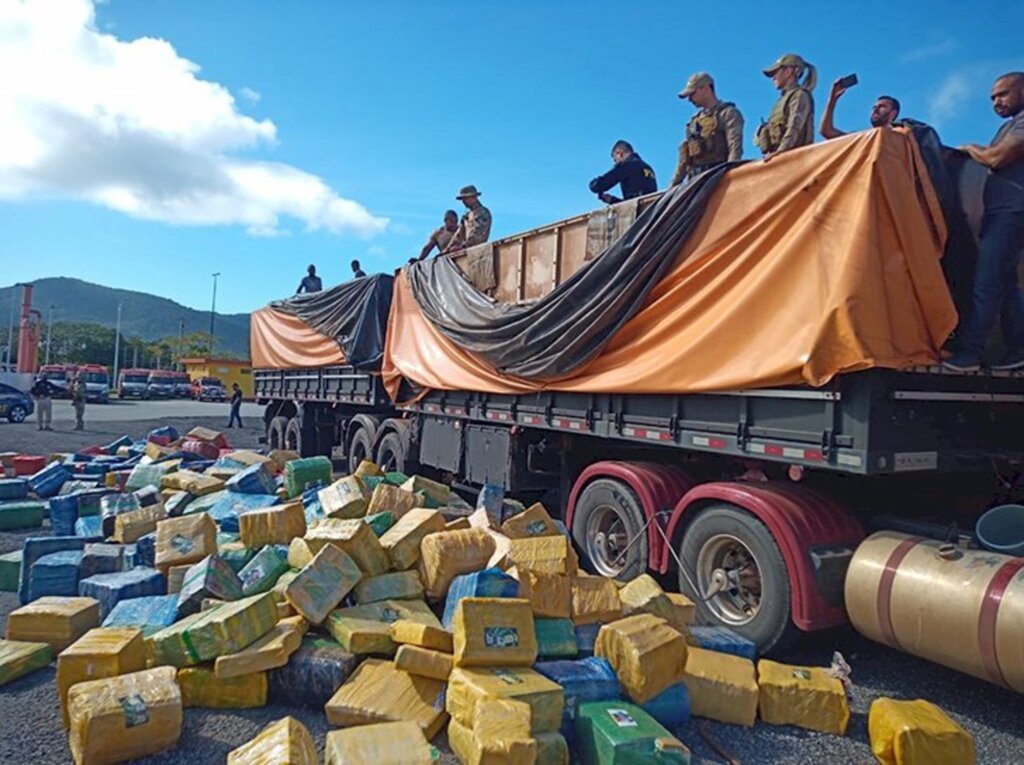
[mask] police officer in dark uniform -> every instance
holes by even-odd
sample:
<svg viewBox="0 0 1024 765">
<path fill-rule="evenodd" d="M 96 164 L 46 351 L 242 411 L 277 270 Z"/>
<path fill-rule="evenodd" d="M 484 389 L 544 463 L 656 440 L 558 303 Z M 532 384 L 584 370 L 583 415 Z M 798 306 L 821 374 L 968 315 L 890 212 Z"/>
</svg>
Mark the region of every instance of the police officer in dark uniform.
<svg viewBox="0 0 1024 765">
<path fill-rule="evenodd" d="M 595 178 L 590 182 L 589 187 L 604 203 L 611 204 L 652 193 L 657 190 L 657 183 L 654 171 L 633 149 L 627 141 L 619 140 L 614 144 L 611 154 L 614 164 L 613 168 L 604 174 Z M 605 192 L 620 184 L 623 200 Z"/>
</svg>

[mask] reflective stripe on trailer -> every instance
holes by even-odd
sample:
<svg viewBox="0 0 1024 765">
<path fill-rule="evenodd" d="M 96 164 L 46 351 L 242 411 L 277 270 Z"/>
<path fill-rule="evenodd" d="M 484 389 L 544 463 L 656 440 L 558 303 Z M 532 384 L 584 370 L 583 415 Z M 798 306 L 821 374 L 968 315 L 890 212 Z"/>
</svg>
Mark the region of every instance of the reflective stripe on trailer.
<svg viewBox="0 0 1024 765">
<path fill-rule="evenodd" d="M 769 456 L 810 461 L 824 461 L 824 453 L 819 449 L 810 449 L 790 447 L 777 444 L 768 444 L 750 443 L 747 448 L 752 453 Z"/>
<path fill-rule="evenodd" d="M 558 428 L 580 431 L 588 430 L 586 423 L 576 420 L 572 420 L 564 418 L 554 418 L 552 421 L 552 426 Z"/>
<path fill-rule="evenodd" d="M 500 411 L 488 411 L 485 416 L 488 420 L 511 421 L 513 420 L 511 413 Z"/>
<path fill-rule="evenodd" d="M 717 449 L 721 449 L 726 447 L 727 443 L 725 439 L 716 437 L 696 436 L 691 436 L 691 443 L 696 446 Z"/>
<path fill-rule="evenodd" d="M 665 431 L 627 426 L 621 430 L 624 436 L 648 440 L 661 441 L 672 441 L 672 435 Z"/>
</svg>

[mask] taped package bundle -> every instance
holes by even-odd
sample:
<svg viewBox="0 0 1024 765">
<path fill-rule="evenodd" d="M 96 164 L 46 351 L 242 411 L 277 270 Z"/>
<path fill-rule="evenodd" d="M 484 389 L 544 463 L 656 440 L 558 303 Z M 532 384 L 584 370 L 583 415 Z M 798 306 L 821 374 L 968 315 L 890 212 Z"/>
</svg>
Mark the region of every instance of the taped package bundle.
<svg viewBox="0 0 1024 765">
<path fill-rule="evenodd" d="M 976 756 L 974 741 L 970 734 L 954 721 L 939 707 L 925 700 L 900 701 L 884 697 L 873 700 L 869 710 L 868 729 L 872 752 L 882 765 L 974 765 Z"/>
<path fill-rule="evenodd" d="M 42 524 L 47 503 L 33 500 L 13 500 L 11 501 L 0 502 L 0 530 L 9 530 L 38 527 Z"/>
<path fill-rule="evenodd" d="M 757 647 L 755 643 L 726 627 L 714 626 L 691 626 L 687 628 L 686 637 L 689 645 L 742 657 L 753 661 L 757 661 Z"/>
<path fill-rule="evenodd" d="M 486 566 L 496 548 L 495 540 L 484 530 L 472 528 L 463 530 L 444 531 L 426 536 L 421 542 L 420 557 L 420 572 L 427 598 L 432 601 L 439 601 L 445 597 L 453 580 L 460 575 L 478 570 Z"/>
<path fill-rule="evenodd" d="M 177 678 L 181 688 L 183 706 L 191 708 L 242 709 L 264 707 L 267 702 L 267 672 L 259 672 L 228 678 L 217 677 L 212 667 L 207 665 L 179 668 Z"/>
<path fill-rule="evenodd" d="M 70 722 L 69 745 L 76 765 L 97 765 L 120 762 L 158 753 L 176 745 L 182 729 L 182 700 L 174 668 L 158 667 L 116 677 L 79 683 L 71 688 L 68 695 L 68 710 Z"/>
<path fill-rule="evenodd" d="M 13 641 L 44 642 L 50 645 L 54 653 L 58 654 L 92 628 L 99 626 L 100 618 L 100 605 L 95 599 L 87 597 L 44 597 L 12 612 L 8 615 L 6 627 L 6 638 Z"/>
<path fill-rule="evenodd" d="M 631 763 L 650 763 L 654 765 L 688 765 L 691 761 L 689 749 L 648 714 L 635 705 L 620 701 L 597 701 L 584 703 L 579 706 L 575 724 L 575 740 L 577 753 L 583 762 L 594 765 L 615 765 Z"/>
<path fill-rule="evenodd" d="M 573 726 L 578 705 L 590 701 L 615 701 L 621 698 L 620 687 L 618 677 L 610 664 L 606 659 L 598 657 L 590 657 L 578 660 L 563 660 L 538 662 L 534 669 L 563 688 L 565 705 L 560 733 L 572 743 L 575 734 Z"/>
<path fill-rule="evenodd" d="M 27 479 L 21 478 L 2 478 L 0 481 L 0 500 L 17 500 L 27 497 L 29 489 L 29 485 Z"/>
<path fill-rule="evenodd" d="M 669 687 L 683 681 L 686 671 L 687 649 L 686 641 L 680 633 L 663 620 L 650 614 L 638 614 L 604 625 L 600 630 L 595 648 L 595 655 L 606 658 L 616 671 L 623 686 L 629 696 L 634 702 L 642 704 L 650 700 Z"/>
<path fill-rule="evenodd" d="M 363 520 L 370 528 L 378 539 L 389 529 L 396 523 L 396 517 L 390 510 L 385 512 L 377 513 L 365 516 Z"/>
<path fill-rule="evenodd" d="M 415 570 L 408 570 L 378 575 L 362 579 L 356 587 L 354 592 L 357 603 L 362 604 L 392 599 L 401 600 L 413 599 L 418 600 L 424 598 L 424 592 L 419 573 Z"/>
<path fill-rule="evenodd" d="M 316 556 L 285 588 L 284 595 L 288 602 L 312 624 L 321 624 L 332 611 L 359 581 L 362 575 L 357 565 L 349 555 L 332 545 L 326 545 Z"/>
<path fill-rule="evenodd" d="M 370 502 L 370 496 L 362 479 L 357 476 L 346 476 L 319 490 L 317 496 L 322 509 L 328 517 L 342 519 L 358 519 L 366 515 Z"/>
<path fill-rule="evenodd" d="M 249 511 L 239 516 L 239 527 L 242 543 L 249 548 L 257 548 L 271 544 L 289 544 L 293 538 L 305 536 L 307 529 L 305 515 L 301 502 L 294 502 L 284 505 L 277 505 L 261 509 Z"/>
<path fill-rule="evenodd" d="M 177 594 L 124 599 L 118 602 L 103 621 L 102 627 L 138 627 L 146 638 L 177 621 Z"/>
<path fill-rule="evenodd" d="M 676 618 L 680 623 L 684 624 L 688 627 L 694 623 L 696 619 L 696 605 L 685 595 L 681 593 L 668 592 L 666 595 L 676 608 L 677 614 Z"/>
<path fill-rule="evenodd" d="M 166 574 L 167 582 L 167 592 L 176 594 L 180 593 L 186 574 L 194 564 L 186 564 L 173 566 L 168 569 Z"/>
<path fill-rule="evenodd" d="M 266 462 L 258 462 L 243 469 L 227 480 L 224 486 L 229 491 L 246 494 L 260 494 L 267 495 L 274 494 L 277 488 L 275 478 Z"/>
<path fill-rule="evenodd" d="M 451 654 L 410 645 L 400 645 L 394 658 L 396 668 L 409 673 L 446 681 L 450 676 L 453 666 Z"/>
<path fill-rule="evenodd" d="M 755 668 L 752 662 L 743 658 L 692 647 L 687 651 L 685 681 L 691 702 L 691 711 L 693 715 L 749 727 L 754 725 L 758 707 L 759 691 L 755 676 Z"/>
<path fill-rule="evenodd" d="M 320 522 L 306 534 L 305 538 L 314 552 L 321 550 L 325 545 L 330 544 L 348 554 L 366 576 L 376 576 L 389 570 L 390 562 L 379 540 L 362 520 L 344 520 L 329 518 Z"/>
<path fill-rule="evenodd" d="M 677 683 L 662 692 L 649 701 L 641 705 L 642 709 L 657 721 L 668 728 L 673 729 L 683 726 L 689 720 L 690 712 L 689 694 L 684 683 Z"/>
<path fill-rule="evenodd" d="M 397 570 L 405 570 L 413 567 L 419 560 L 421 541 L 429 534 L 445 531 L 445 519 L 438 511 L 419 508 L 414 508 L 401 517 L 380 539 L 380 543 L 386 552 L 393 567 Z"/>
<path fill-rule="evenodd" d="M 675 606 L 661 587 L 649 574 L 642 574 L 629 582 L 619 589 L 619 594 L 623 616 L 628 616 L 639 613 L 648 613 L 663 619 L 680 632 L 685 633 L 687 623 L 683 621 Z"/>
<path fill-rule="evenodd" d="M 61 653 L 57 662 L 56 681 L 62 719 L 65 729 L 69 724 L 67 705 L 67 695 L 72 686 L 81 682 L 116 676 L 140 671 L 146 668 L 145 646 L 142 631 L 136 628 L 101 628 L 91 630 Z"/>
<path fill-rule="evenodd" d="M 536 661 L 538 653 L 532 610 L 529 601 L 520 599 L 478 598 L 464 598 L 458 604 L 453 629 L 454 661 L 458 667 L 487 666 L 530 666 Z"/>
<path fill-rule="evenodd" d="M 79 550 L 67 550 L 42 556 L 31 566 L 29 586 L 29 601 L 48 596 L 73 596 L 78 594 L 79 574 L 83 552 Z"/>
<path fill-rule="evenodd" d="M 8 640 L 0 639 L 0 687 L 28 674 L 48 666 L 53 659 L 53 650 L 49 644 L 44 642 L 28 642 L 17 640 Z"/>
<path fill-rule="evenodd" d="M 278 548 L 269 545 L 262 548 L 239 572 L 239 579 L 242 585 L 243 595 L 247 596 L 269 591 L 273 588 L 279 579 L 289 568 L 286 557 L 282 555 Z"/>
<path fill-rule="evenodd" d="M 511 573 L 506 573 L 495 566 L 456 577 L 448 591 L 445 601 L 445 606 L 442 617 L 442 625 L 449 631 L 453 626 L 458 603 L 463 599 L 469 597 L 507 598 L 527 597 L 521 594 L 521 585 Z"/>
<path fill-rule="evenodd" d="M 417 724 L 429 741 L 441 730 L 446 718 L 444 698 L 445 683 L 439 680 L 409 674 L 395 668 L 393 662 L 367 658 L 358 668 L 352 676 L 326 704 L 325 709 L 330 725 L 347 727 L 384 722 L 408 721 Z"/>
<path fill-rule="evenodd" d="M 95 575 L 121 572 L 126 568 L 125 547 L 121 545 L 95 543 L 86 545 L 80 567 L 80 580 L 84 580 Z M 136 547 L 135 566 L 152 566 L 152 559 L 147 563 L 139 560 L 138 550 L 139 544 L 137 543 Z M 155 545 L 155 535 L 151 535 L 151 538 Z"/>
<path fill-rule="evenodd" d="M 284 666 L 270 670 L 268 679 L 270 699 L 275 703 L 321 710 L 327 702 L 355 670 L 362 659 L 346 651 L 336 641 L 308 635 L 303 638 L 299 648 Z"/>
<path fill-rule="evenodd" d="M 311 562 L 316 553 L 320 549 L 314 550 L 309 541 L 303 538 L 297 538 L 292 540 L 288 547 L 287 554 L 287 562 L 289 566 L 294 569 L 299 569 L 303 568 Z"/>
<path fill-rule="evenodd" d="M 178 607 L 180 616 L 192 615 L 200 610 L 204 599 L 211 598 L 227 601 L 237 600 L 243 596 L 241 583 L 238 576 L 226 561 L 220 555 L 215 554 L 207 557 L 187 570 L 179 592 Z"/>
<path fill-rule="evenodd" d="M 314 740 L 306 727 L 294 717 L 288 716 L 268 725 L 256 737 L 228 753 L 227 765 L 320 765 Z"/>
<path fill-rule="evenodd" d="M 238 652 L 219 656 L 215 661 L 214 669 L 217 677 L 223 679 L 255 673 L 283 666 L 288 662 L 289 658 L 301 645 L 304 630 L 294 622 L 286 620 L 278 623 L 267 633 L 250 645 Z"/>
<path fill-rule="evenodd" d="M 77 536 L 73 537 L 31 537 L 26 539 L 22 547 L 22 556 L 19 576 L 18 593 L 19 601 L 24 604 L 29 602 L 29 589 L 31 581 L 31 570 L 36 561 L 46 555 L 57 552 L 71 550 L 83 550 L 87 540 Z"/>
<path fill-rule="evenodd" d="M 850 716 L 845 689 L 841 681 L 830 674 L 825 668 L 793 666 L 763 659 L 757 665 L 759 691 L 759 711 L 761 719 L 766 723 L 780 725 L 792 725 L 835 735 L 845 735 Z"/>
<path fill-rule="evenodd" d="M 391 636 L 390 625 L 400 620 L 412 621 L 439 629 L 441 625 L 427 605 L 423 601 L 403 600 L 388 600 L 335 610 L 329 615 L 326 626 L 331 635 L 348 651 L 359 654 L 393 655 L 397 647 Z"/>
<path fill-rule="evenodd" d="M 414 476 L 409 478 L 402 484 L 401 488 L 420 497 L 421 505 L 425 507 L 439 507 L 447 505 L 451 498 L 451 490 L 448 486 L 420 476 Z M 390 483 L 391 474 L 388 473 Z"/>
<path fill-rule="evenodd" d="M 508 709 L 517 706 L 518 702 L 493 701 L 480 703 L 478 709 L 489 706 L 502 707 L 505 714 L 499 734 L 489 732 L 485 734 L 468 726 L 463 725 L 454 719 L 448 723 L 448 740 L 452 751 L 462 765 L 534 765 L 538 762 L 537 741 L 529 735 L 529 725 L 528 720 L 524 723 L 515 716 L 509 715 Z"/>
<path fill-rule="evenodd" d="M 578 558 L 568 538 L 560 534 L 556 536 L 530 537 L 510 540 L 507 561 L 508 567 L 526 568 L 547 573 L 574 576 L 578 569 Z"/>
<path fill-rule="evenodd" d="M 290 499 L 300 496 L 307 487 L 321 482 L 325 485 L 331 483 L 333 468 L 329 458 L 322 456 L 295 459 L 286 463 L 284 471 L 286 495 Z"/>
<path fill-rule="evenodd" d="M 555 536 L 561 533 L 544 507 L 541 503 L 535 503 L 523 512 L 505 521 L 501 528 L 505 535 L 512 539 L 545 536 Z"/>
<path fill-rule="evenodd" d="M 596 576 L 579 576 L 572 579 L 572 619 L 576 625 L 614 622 L 621 617 L 621 603 L 618 589 L 613 580 Z"/>
<path fill-rule="evenodd" d="M 529 600 L 535 616 L 539 617 L 567 619 L 572 615 L 573 578 L 566 576 L 513 567 L 508 573 L 519 581 L 519 597 Z"/>
<path fill-rule="evenodd" d="M 573 623 L 568 619 L 556 619 L 540 617 L 535 617 L 534 622 L 536 640 L 538 647 L 538 656 L 547 659 L 559 659 L 576 658 L 578 651 L 577 641 Z"/>
<path fill-rule="evenodd" d="M 431 765 L 439 760 L 438 753 L 429 743 L 420 726 L 410 720 L 363 725 L 345 730 L 332 731 L 327 734 L 325 744 L 325 765 Z"/>
<path fill-rule="evenodd" d="M 554 682 L 528 667 L 475 668 L 471 669 L 455 667 L 450 675 L 446 697 L 446 708 L 449 714 L 462 725 L 473 728 L 477 705 L 482 701 L 495 700 L 520 701 L 530 708 L 530 735 L 557 732 L 562 722 L 565 700 L 563 689 Z"/>
<path fill-rule="evenodd" d="M 366 513 L 370 515 L 389 511 L 396 519 L 400 518 L 413 508 L 420 506 L 420 498 L 415 494 L 383 481 L 374 488 Z"/>
<path fill-rule="evenodd" d="M 217 552 L 216 538 L 217 527 L 213 520 L 205 513 L 162 520 L 157 526 L 155 563 L 157 568 L 165 571 L 173 566 L 179 566 L 198 562 L 207 556 Z"/>
<path fill-rule="evenodd" d="M 83 596 L 95 598 L 100 603 L 100 620 L 105 619 L 117 604 L 122 600 L 166 594 L 167 587 L 166 578 L 156 569 L 140 567 L 126 571 L 107 574 L 98 574 L 80 582 L 79 593 Z"/>
<path fill-rule="evenodd" d="M 135 466 L 132 470 L 125 487 L 127 492 L 133 492 L 151 485 L 159 489 L 163 476 L 169 473 L 172 467 L 167 462 L 142 465 L 140 464 Z"/>
<path fill-rule="evenodd" d="M 185 491 L 196 497 L 203 496 L 225 489 L 225 482 L 219 478 L 187 470 L 180 470 L 163 476 L 160 481 L 160 488 L 175 491 Z"/>
<path fill-rule="evenodd" d="M 218 554 L 237 575 L 255 554 L 256 550 L 247 548 L 241 541 L 235 541 L 224 543 L 220 540 L 226 535 L 218 534 Z"/>
<path fill-rule="evenodd" d="M 392 639 L 398 645 L 412 645 L 449 654 L 453 652 L 453 639 L 451 633 L 441 628 L 409 620 L 400 619 L 389 625 L 389 632 Z"/>
<path fill-rule="evenodd" d="M 21 549 L 6 554 L 0 555 L 0 591 L 13 592 L 17 592 L 21 567 L 22 553 Z"/>
</svg>

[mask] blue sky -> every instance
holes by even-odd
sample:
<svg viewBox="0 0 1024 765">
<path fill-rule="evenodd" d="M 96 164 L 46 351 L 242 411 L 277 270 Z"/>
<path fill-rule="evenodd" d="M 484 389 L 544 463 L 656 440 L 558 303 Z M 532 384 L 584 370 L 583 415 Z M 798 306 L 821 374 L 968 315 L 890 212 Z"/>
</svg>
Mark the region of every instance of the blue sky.
<svg viewBox="0 0 1024 765">
<path fill-rule="evenodd" d="M 612 141 L 627 137 L 654 167 L 662 186 L 671 178 L 681 131 L 693 108 L 675 96 L 691 71 L 706 69 L 715 76 L 720 97 L 737 102 L 747 121 L 746 156 L 755 156 L 752 131 L 777 95 L 760 70 L 783 52 L 794 50 L 818 66 L 817 119 L 834 78 L 856 71 L 861 82 L 840 102 L 836 124 L 847 131 L 866 127 L 869 106 L 880 92 L 900 97 L 905 115 L 932 122 L 948 144 L 988 141 L 999 124 L 986 98 L 993 76 L 1024 66 L 1020 43 L 1024 4 L 984 2 L 752 3 L 610 2 L 423 3 L 115 0 L 93 7 L 85 0 L 64 0 L 68 13 L 29 14 L 17 0 L 0 0 L 0 63 L 45 79 L 23 86 L 0 85 L 0 283 L 62 275 L 159 294 L 202 309 L 209 305 L 212 270 L 221 272 L 217 310 L 246 312 L 293 290 L 308 263 L 316 263 L 328 284 L 347 278 L 349 260 L 359 257 L 367 271 L 391 270 L 418 250 L 461 185 L 475 183 L 493 214 L 495 238 L 597 207 L 586 182 L 608 167 Z M 167 44 L 137 44 L 144 37 Z"/>
</svg>

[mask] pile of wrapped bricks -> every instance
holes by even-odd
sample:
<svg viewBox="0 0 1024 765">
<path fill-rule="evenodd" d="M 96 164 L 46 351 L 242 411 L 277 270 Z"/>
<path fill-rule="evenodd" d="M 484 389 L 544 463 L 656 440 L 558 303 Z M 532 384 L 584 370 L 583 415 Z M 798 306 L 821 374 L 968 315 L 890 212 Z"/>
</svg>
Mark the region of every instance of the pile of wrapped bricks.
<svg viewBox="0 0 1024 765">
<path fill-rule="evenodd" d="M 222 434 L 198 427 L 183 437 L 167 426 L 136 442 L 126 437 L 73 454 L 3 456 L 23 476 L 0 480 L 0 529 L 50 527 L 0 559 L 0 589 L 16 591 L 23 606 L 10 614 L 0 649 L 0 686 L 56 662 L 56 693 L 73 760 L 79 765 L 120 762 L 174 748 L 181 734 L 185 707 L 240 709 L 276 703 L 322 710 L 333 730 L 324 741 L 325 763 L 433 763 L 439 755 L 430 743 L 445 728 L 452 751 L 464 763 L 688 763 L 690 750 L 674 735 L 692 715 L 747 727 L 757 720 L 844 736 L 850 715 L 844 683 L 826 669 L 758 661 L 754 644 L 724 628 L 694 626 L 695 606 L 683 595 L 667 593 L 647 574 L 625 583 L 585 573 L 563 525 L 538 504 L 526 508 L 486 486 L 475 511 L 442 484 L 363 463 L 354 475 L 335 478 L 327 458 L 231 449 Z M 973 742 L 963 730 L 928 702 L 876 700 L 869 719 L 873 750 L 884 763 L 973 761 Z M 228 765 L 319 762 L 315 742 L 300 721 L 285 716 L 229 755 Z"/>
</svg>

